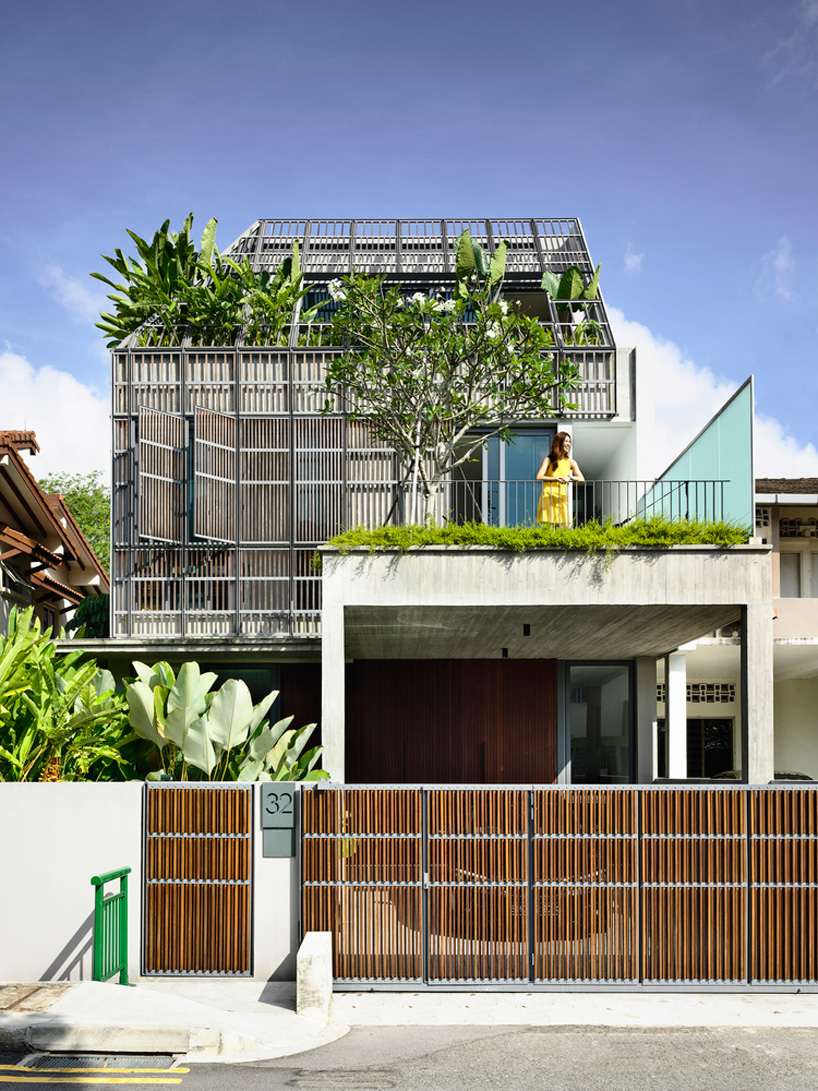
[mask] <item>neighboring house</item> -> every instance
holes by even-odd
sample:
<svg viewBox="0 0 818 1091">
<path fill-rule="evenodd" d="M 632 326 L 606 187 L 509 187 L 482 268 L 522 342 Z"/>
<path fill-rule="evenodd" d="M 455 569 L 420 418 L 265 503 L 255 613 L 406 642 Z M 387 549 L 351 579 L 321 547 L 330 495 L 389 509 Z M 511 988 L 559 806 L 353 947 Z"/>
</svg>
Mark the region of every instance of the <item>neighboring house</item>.
<svg viewBox="0 0 818 1091">
<path fill-rule="evenodd" d="M 733 763 L 754 783 L 768 781 L 773 771 L 771 547 L 757 541 L 729 550 L 706 547 L 627 552 L 610 562 L 551 550 L 519 556 L 488 551 L 431 550 L 400 559 L 324 553 L 323 577 L 313 568 L 315 553 L 329 537 L 348 526 L 401 520 L 407 486 L 391 452 L 369 434 L 367 424 L 319 412 L 324 363 L 333 352 L 325 323 L 302 324 L 297 315 L 280 344 L 261 344 L 201 345 L 181 329 L 173 345 L 148 326 L 113 351 L 112 640 L 87 645 L 123 674 L 133 659 L 195 659 L 222 673 L 246 678 L 256 696 L 279 687 L 282 711 L 322 722 L 327 766 L 336 778 L 355 782 L 584 783 L 650 782 L 660 772 L 656 695 L 657 671 L 666 660 L 672 699 L 666 749 L 669 776 L 687 777 L 686 662 L 677 649 L 732 624 L 741 633 Z M 491 444 L 447 494 L 438 516 L 511 523 L 534 521 L 538 492 L 533 479 L 556 430 L 568 430 L 588 485 L 573 488 L 574 520 L 608 515 L 618 522 L 642 512 L 752 520 L 752 386 L 749 380 L 657 482 L 639 481 L 639 469 L 649 463 L 653 423 L 648 384 L 641 382 L 634 349 L 615 346 L 602 296 L 587 308 L 597 330 L 595 345 L 580 344 L 540 288 L 542 273 L 578 265 L 588 279 L 594 267 L 577 219 L 257 221 L 227 252 L 272 270 L 299 244 L 310 306 L 327 299 L 327 282 L 351 270 L 379 274 L 416 292 L 454 289 L 454 242 L 464 228 L 491 252 L 503 238 L 509 249 L 504 293 L 555 330 L 555 356 L 580 366 L 579 407 L 554 420 L 519 422 L 514 445 Z"/>
<path fill-rule="evenodd" d="M 782 772 L 799 772 L 818 780 L 818 479 L 764 478 L 756 479 L 756 536 L 772 547 L 772 586 L 775 752 L 775 769 Z M 739 717 L 740 665 L 738 626 L 731 626 L 714 636 L 705 638 L 676 654 L 687 663 L 686 708 L 689 776 L 706 776 L 740 766 L 740 733 L 735 729 Z M 663 678 L 658 690 L 660 717 L 665 714 L 665 687 Z"/>
<path fill-rule="evenodd" d="M 34 431 L 0 431 L 0 630 L 7 631 L 10 608 L 33 606 L 43 626 L 59 630 L 69 619 L 83 598 L 108 593 L 108 577 L 61 496 L 44 494 L 21 455 L 24 450 L 34 457 L 40 449 Z"/>
</svg>

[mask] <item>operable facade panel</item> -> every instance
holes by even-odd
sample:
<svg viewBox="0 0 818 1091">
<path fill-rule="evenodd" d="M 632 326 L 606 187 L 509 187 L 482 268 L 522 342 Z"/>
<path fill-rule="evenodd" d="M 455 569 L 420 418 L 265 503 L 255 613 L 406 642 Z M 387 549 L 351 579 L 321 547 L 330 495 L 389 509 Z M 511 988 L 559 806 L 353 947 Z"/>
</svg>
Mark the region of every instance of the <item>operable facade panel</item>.
<svg viewBox="0 0 818 1091">
<path fill-rule="evenodd" d="M 146 326 L 113 353 L 113 635 L 133 636 L 277 634 L 317 632 L 320 624 L 320 579 L 313 567 L 317 547 L 343 529 L 402 521 L 409 516 L 408 494 L 394 452 L 373 435 L 367 421 L 350 421 L 325 385 L 327 364 L 343 347 L 331 344 L 329 280 L 354 270 L 400 281 L 411 291 L 453 291 L 457 236 L 465 229 L 492 254 L 502 240 L 508 245 L 508 293 L 539 293 L 543 269 L 559 272 L 574 262 L 588 275 L 593 269 L 578 221 L 542 219 L 427 219 L 259 220 L 226 252 L 260 269 L 275 270 L 297 245 L 309 292 L 304 307 L 327 301 L 322 321 L 300 322 L 298 314 L 267 343 L 264 328 L 237 328 L 232 345 L 207 345 L 205 335 Z M 582 387 L 572 398 L 579 406 L 565 417 L 610 419 L 616 406 L 615 350 L 601 299 L 592 317 L 598 330 L 593 344 L 561 344 L 569 334 L 553 316 L 556 366 L 569 355 L 582 374 Z M 438 496 L 434 517 L 443 521 L 452 515 L 451 497 Z"/>
<path fill-rule="evenodd" d="M 139 437 L 139 537 L 149 540 L 177 543 L 183 542 L 186 504 L 185 491 L 185 419 L 181 417 L 140 407 L 138 419 Z"/>
</svg>

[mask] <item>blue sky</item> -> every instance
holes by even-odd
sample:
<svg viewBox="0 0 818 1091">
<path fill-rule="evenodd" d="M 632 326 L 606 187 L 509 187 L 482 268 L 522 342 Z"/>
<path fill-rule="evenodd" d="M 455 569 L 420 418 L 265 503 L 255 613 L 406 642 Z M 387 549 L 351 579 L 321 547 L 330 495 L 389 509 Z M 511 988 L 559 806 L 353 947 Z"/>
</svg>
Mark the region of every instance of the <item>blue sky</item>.
<svg viewBox="0 0 818 1091">
<path fill-rule="evenodd" d="M 99 255 L 127 245 L 126 227 L 147 236 L 168 216 L 176 227 L 192 209 L 198 229 L 215 214 L 222 248 L 259 216 L 579 216 L 595 260 L 602 263 L 602 289 L 622 332 L 655 360 L 659 422 L 682 446 L 748 373 L 756 373 L 756 408 L 772 421 L 762 435 L 767 472 L 818 474 L 818 223 L 816 219 L 818 104 L 818 0 L 787 0 L 774 6 L 754 0 L 685 0 L 470 3 L 284 2 L 277 0 L 143 0 L 138 4 L 52 0 L 21 4 L 5 0 L 0 48 L 0 376 L 5 394 L 4 427 L 51 428 L 61 465 L 85 469 L 106 443 L 108 368 L 102 337 L 92 326 L 105 292 L 88 274 L 105 268 Z M 68 406 L 85 428 L 57 429 Z"/>
</svg>

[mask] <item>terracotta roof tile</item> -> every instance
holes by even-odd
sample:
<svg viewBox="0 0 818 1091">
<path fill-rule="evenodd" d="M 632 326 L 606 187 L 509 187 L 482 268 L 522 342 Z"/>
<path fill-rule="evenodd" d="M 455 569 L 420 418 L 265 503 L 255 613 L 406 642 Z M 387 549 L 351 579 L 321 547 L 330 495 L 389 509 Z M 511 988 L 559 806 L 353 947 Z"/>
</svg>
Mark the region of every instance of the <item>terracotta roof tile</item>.
<svg viewBox="0 0 818 1091">
<path fill-rule="evenodd" d="M 756 482 L 756 492 L 763 493 L 818 494 L 818 478 L 758 478 Z"/>
</svg>

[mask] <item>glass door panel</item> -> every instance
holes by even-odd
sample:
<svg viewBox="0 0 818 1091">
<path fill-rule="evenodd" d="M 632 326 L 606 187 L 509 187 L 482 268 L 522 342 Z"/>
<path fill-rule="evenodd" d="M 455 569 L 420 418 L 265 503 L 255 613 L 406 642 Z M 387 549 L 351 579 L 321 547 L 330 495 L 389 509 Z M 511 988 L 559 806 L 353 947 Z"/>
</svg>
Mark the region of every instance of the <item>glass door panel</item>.
<svg viewBox="0 0 818 1091">
<path fill-rule="evenodd" d="M 631 756 L 631 717 L 630 670 L 628 664 L 572 664 L 569 668 L 569 733 L 572 783 L 602 784 L 607 783 L 628 783 L 632 781 Z"/>
</svg>

